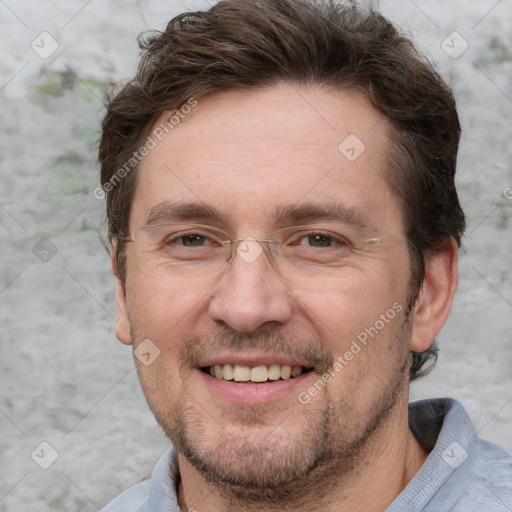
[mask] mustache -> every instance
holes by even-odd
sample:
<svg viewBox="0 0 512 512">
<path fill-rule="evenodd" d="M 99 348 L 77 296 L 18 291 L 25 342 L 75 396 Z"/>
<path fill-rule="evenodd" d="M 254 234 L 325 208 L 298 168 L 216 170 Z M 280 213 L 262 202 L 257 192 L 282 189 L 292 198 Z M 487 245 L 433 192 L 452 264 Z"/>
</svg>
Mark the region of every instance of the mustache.
<svg viewBox="0 0 512 512">
<path fill-rule="evenodd" d="M 179 354 L 180 367 L 182 372 L 197 366 L 199 361 L 207 358 L 222 350 L 241 351 L 249 349 L 275 353 L 303 361 L 309 366 L 313 367 L 315 371 L 322 374 L 328 371 L 334 364 L 334 357 L 326 351 L 323 344 L 319 338 L 301 338 L 276 331 L 266 331 L 254 334 L 240 333 L 236 331 L 225 331 L 215 335 L 202 337 L 195 336 L 186 340 Z"/>
</svg>

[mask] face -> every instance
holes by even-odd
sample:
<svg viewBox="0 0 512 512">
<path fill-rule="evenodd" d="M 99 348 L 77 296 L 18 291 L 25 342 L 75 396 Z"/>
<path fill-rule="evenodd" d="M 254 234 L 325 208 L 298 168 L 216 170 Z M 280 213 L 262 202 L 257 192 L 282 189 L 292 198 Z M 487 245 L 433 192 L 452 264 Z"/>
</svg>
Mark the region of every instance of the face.
<svg viewBox="0 0 512 512">
<path fill-rule="evenodd" d="M 130 221 L 131 233 L 137 241 L 127 244 L 126 296 L 120 292 L 118 338 L 136 348 L 146 339 L 158 357 L 148 365 L 136 360 L 141 383 L 152 411 L 185 460 L 212 482 L 241 491 L 270 485 L 282 487 L 328 467 L 344 468 L 359 453 L 374 431 L 382 425 L 406 390 L 409 360 L 410 324 L 405 320 L 410 268 L 399 204 L 384 179 L 388 129 L 386 121 L 360 93 L 330 91 L 282 84 L 255 91 L 223 92 L 201 100 L 184 121 L 152 149 L 141 163 Z M 180 224 L 170 249 L 140 243 L 145 224 Z M 242 240 L 234 244 L 220 244 L 228 240 Z"/>
</svg>

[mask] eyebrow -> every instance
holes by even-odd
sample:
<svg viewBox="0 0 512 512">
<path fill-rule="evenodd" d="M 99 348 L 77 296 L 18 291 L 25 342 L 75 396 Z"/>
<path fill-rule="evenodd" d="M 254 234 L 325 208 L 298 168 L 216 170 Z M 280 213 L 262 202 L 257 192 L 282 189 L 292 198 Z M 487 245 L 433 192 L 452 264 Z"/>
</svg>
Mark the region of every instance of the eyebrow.
<svg viewBox="0 0 512 512">
<path fill-rule="evenodd" d="M 377 233 L 377 229 L 366 214 L 359 208 L 351 207 L 339 201 L 323 203 L 307 203 L 295 205 L 287 205 L 279 207 L 276 211 L 274 219 L 274 224 L 287 224 L 306 223 L 314 221 L 331 221 L 340 222 L 348 226 L 351 226 L 372 234 Z"/>
<path fill-rule="evenodd" d="M 205 222 L 218 221 L 222 221 L 222 216 L 218 210 L 203 203 L 189 202 L 164 201 L 153 206 L 150 210 L 145 221 L 145 226 L 151 225 L 163 221 L 169 221 L 173 222 L 180 221 L 201 221 Z"/>
<path fill-rule="evenodd" d="M 372 234 L 377 233 L 377 229 L 365 213 L 361 209 L 349 206 L 339 201 L 323 203 L 306 203 L 290 205 L 282 205 L 277 208 L 268 221 L 273 226 L 287 227 L 299 223 L 303 224 L 311 222 L 330 221 L 340 222 L 346 225 L 351 226 Z M 233 218 L 232 214 L 223 214 L 216 208 L 202 203 L 194 202 L 164 201 L 153 206 L 146 217 L 145 226 L 155 224 L 163 221 L 174 222 L 197 222 L 221 224 L 225 226 L 231 224 Z"/>
</svg>

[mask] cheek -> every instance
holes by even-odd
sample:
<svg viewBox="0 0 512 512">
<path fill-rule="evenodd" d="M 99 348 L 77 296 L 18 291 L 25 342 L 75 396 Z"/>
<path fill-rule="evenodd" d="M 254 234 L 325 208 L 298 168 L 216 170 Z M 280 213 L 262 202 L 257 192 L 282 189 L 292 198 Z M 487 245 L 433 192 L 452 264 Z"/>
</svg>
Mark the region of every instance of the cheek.
<svg viewBox="0 0 512 512">
<path fill-rule="evenodd" d="M 135 347 L 144 340 L 148 339 L 157 346 L 160 351 L 160 357 L 175 373 L 181 341 L 191 334 L 193 318 L 197 313 L 197 309 L 201 296 L 196 293 L 174 287 L 168 283 L 143 275 L 132 274 L 127 281 L 127 301 Z"/>
<path fill-rule="evenodd" d="M 135 279 L 133 275 L 127 284 L 130 298 L 129 303 L 130 319 L 134 341 L 135 354 L 149 343 L 151 358 L 150 364 L 145 364 L 144 356 L 136 360 L 137 370 L 143 391 L 150 406 L 158 418 L 162 418 L 171 411 L 175 401 L 172 397 L 177 397 L 182 384 L 182 380 L 179 364 L 179 355 L 183 340 L 190 332 L 189 314 L 192 308 L 190 304 L 191 298 L 177 290 L 173 289 L 161 282 L 153 282 L 144 276 Z"/>
<path fill-rule="evenodd" d="M 303 304 L 305 311 L 309 310 L 312 317 L 310 321 L 314 322 L 315 317 L 323 321 L 326 325 L 345 326 L 357 324 L 359 320 L 363 329 L 370 320 L 374 322 L 396 301 L 401 302 L 407 290 L 408 276 L 406 272 L 395 272 L 376 261 L 368 263 L 365 267 L 347 269 L 341 276 L 333 277 L 326 280 L 323 286 L 316 282 L 296 293 L 299 304 Z M 332 328 L 333 332 L 338 332 L 337 328 Z"/>
<path fill-rule="evenodd" d="M 190 304 L 193 299 L 184 287 L 179 288 L 173 284 L 136 270 L 128 274 L 127 285 L 128 306 L 135 324 L 159 322 L 159 319 L 166 318 L 168 327 L 172 324 L 172 320 L 176 317 L 183 316 L 183 311 L 190 308 Z"/>
<path fill-rule="evenodd" d="M 408 267 L 402 261 L 397 253 L 394 266 L 391 260 L 368 259 L 365 264 L 349 269 L 340 277 L 327 281 L 324 287 L 313 284 L 304 292 L 296 295 L 298 305 L 310 326 L 314 328 L 315 334 L 321 338 L 335 358 L 348 352 L 357 352 L 357 357 L 347 353 L 348 358 L 357 359 L 363 365 L 376 355 L 389 357 L 389 347 L 396 335 L 397 323 L 401 317 L 400 311 L 405 310 L 408 284 Z M 362 350 L 354 346 L 354 342 L 358 343 Z"/>
</svg>

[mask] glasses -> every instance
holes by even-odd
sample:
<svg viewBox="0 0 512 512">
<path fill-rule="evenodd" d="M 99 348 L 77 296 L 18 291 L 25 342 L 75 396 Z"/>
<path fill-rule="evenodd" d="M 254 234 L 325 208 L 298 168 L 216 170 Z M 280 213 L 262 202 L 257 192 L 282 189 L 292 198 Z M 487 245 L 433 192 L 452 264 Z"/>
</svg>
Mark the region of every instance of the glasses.
<svg viewBox="0 0 512 512">
<path fill-rule="evenodd" d="M 350 228 L 337 226 L 327 229 L 312 225 L 295 226 L 274 231 L 271 239 L 256 239 L 252 237 L 231 240 L 224 230 L 210 226 L 198 224 L 167 223 L 146 226 L 137 230 L 134 236 L 119 239 L 134 244 L 135 258 L 140 269 L 151 275 L 166 279 L 198 279 L 220 275 L 228 269 L 237 256 L 250 266 L 265 255 L 273 267 L 283 278 L 308 278 L 328 275 L 373 251 L 388 238 L 365 238 Z"/>
</svg>

